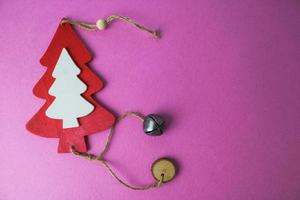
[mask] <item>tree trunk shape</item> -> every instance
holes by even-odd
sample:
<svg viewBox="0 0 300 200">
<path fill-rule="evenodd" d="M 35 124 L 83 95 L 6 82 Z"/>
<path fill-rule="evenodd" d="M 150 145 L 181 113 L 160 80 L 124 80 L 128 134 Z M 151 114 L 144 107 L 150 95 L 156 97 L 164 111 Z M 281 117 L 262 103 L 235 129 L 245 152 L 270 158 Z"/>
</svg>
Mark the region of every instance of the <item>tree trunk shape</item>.
<svg viewBox="0 0 300 200">
<path fill-rule="evenodd" d="M 79 127 L 77 126 L 79 126 L 79 122 L 78 122 L 77 118 L 66 118 L 64 119 L 63 120 L 63 128 Z"/>
</svg>

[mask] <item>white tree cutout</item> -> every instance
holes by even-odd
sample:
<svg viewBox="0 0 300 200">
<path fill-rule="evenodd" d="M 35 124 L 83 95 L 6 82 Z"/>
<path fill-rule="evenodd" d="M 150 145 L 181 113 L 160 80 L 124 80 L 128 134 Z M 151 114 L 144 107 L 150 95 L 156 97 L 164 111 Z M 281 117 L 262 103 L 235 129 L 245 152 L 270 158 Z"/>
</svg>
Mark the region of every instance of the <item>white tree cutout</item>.
<svg viewBox="0 0 300 200">
<path fill-rule="evenodd" d="M 46 111 L 46 115 L 50 118 L 63 120 L 63 128 L 67 128 L 78 127 L 79 125 L 77 118 L 85 116 L 92 112 L 95 107 L 80 95 L 86 91 L 87 87 L 78 77 L 80 73 L 80 69 L 76 65 L 65 48 L 63 48 L 59 58 L 52 74 L 55 80 L 48 92 L 51 95 L 56 97 L 55 99 Z"/>
</svg>

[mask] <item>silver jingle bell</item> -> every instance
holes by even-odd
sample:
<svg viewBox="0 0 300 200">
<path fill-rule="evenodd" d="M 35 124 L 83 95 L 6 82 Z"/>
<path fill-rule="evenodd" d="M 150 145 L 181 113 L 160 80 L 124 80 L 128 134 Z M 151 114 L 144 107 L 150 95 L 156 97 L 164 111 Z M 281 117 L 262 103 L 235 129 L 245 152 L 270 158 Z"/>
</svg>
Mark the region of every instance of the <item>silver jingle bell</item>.
<svg viewBox="0 0 300 200">
<path fill-rule="evenodd" d="M 151 115 L 147 115 L 144 119 L 143 126 L 144 132 L 148 135 L 153 136 L 157 136 L 162 135 L 164 126 L 164 120 L 159 116 L 155 114 L 149 114 Z"/>
</svg>

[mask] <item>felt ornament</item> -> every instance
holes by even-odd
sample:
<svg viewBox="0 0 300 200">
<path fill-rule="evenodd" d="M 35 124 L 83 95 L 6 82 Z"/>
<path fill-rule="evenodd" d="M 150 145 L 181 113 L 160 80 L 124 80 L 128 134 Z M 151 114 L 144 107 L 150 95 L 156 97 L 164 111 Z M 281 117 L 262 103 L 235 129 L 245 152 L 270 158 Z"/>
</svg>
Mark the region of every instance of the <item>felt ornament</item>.
<svg viewBox="0 0 300 200">
<path fill-rule="evenodd" d="M 152 164 L 151 169 L 155 182 L 151 184 L 143 186 L 132 186 L 121 179 L 112 169 L 108 163 L 103 157 L 107 151 L 112 137 L 113 130 L 117 122 L 128 116 L 135 116 L 143 122 L 143 129 L 146 134 L 150 136 L 157 136 L 162 135 L 163 131 L 164 121 L 161 117 L 155 114 L 150 114 L 145 117 L 139 113 L 135 112 L 126 112 L 117 118 L 110 112 L 98 103 L 92 96 L 103 88 L 103 82 L 88 68 L 87 63 L 91 61 L 92 57 L 90 53 L 73 30 L 72 25 L 91 31 L 104 30 L 114 20 L 121 20 L 141 30 L 149 33 L 156 38 L 160 36 L 158 31 L 154 31 L 143 26 L 125 16 L 113 15 L 105 19 L 100 19 L 94 24 L 83 22 L 74 21 L 66 18 L 62 19 L 47 50 L 40 60 L 41 65 L 46 66 L 46 72 L 32 89 L 34 95 L 45 100 L 44 104 L 38 111 L 29 121 L 26 126 L 29 131 L 37 135 L 48 138 L 59 138 L 58 153 L 65 153 L 71 152 L 75 155 L 79 156 L 100 162 L 113 178 L 126 187 L 135 190 L 145 190 L 159 187 L 164 183 L 171 181 L 175 176 L 177 170 L 173 161 L 167 158 L 161 158 L 157 160 Z M 87 147 L 85 141 L 85 136 L 105 130 L 110 129 L 103 151 L 97 156 L 87 153 Z"/>
</svg>

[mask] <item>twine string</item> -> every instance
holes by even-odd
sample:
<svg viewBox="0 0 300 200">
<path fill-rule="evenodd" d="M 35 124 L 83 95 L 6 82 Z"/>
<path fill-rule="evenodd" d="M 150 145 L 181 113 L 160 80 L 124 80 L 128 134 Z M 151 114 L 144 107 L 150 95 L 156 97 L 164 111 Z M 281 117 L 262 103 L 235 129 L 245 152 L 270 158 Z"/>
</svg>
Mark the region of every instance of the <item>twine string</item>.
<svg viewBox="0 0 300 200">
<path fill-rule="evenodd" d="M 97 28 L 96 24 L 86 23 L 88 22 L 75 21 L 68 18 L 63 18 L 65 19 L 62 19 L 61 23 L 62 25 L 66 23 L 68 23 L 79 27 L 86 30 L 91 31 L 95 31 L 99 29 Z"/>
<path fill-rule="evenodd" d="M 137 112 L 126 112 L 121 115 L 121 116 L 117 118 L 116 123 L 110 128 L 108 136 L 106 140 L 105 145 L 103 149 L 97 158 L 98 160 L 102 159 L 104 155 L 107 151 L 111 142 L 113 131 L 117 123 L 123 119 L 130 115 L 134 116 L 141 120 L 143 123 L 144 119 L 144 116 L 141 114 Z"/>
<path fill-rule="evenodd" d="M 112 23 L 113 21 L 118 20 L 125 22 L 137 28 L 142 31 L 146 32 L 153 36 L 155 38 L 160 38 L 160 34 L 158 30 L 153 30 L 148 28 L 129 18 L 129 17 L 117 15 L 112 15 L 104 19 L 100 19 L 98 20 L 103 20 L 105 24 L 105 26 L 101 28 L 98 27 L 96 23 L 91 23 L 79 21 L 75 21 L 68 18 L 66 18 L 62 19 L 61 24 L 68 23 L 79 27 L 86 30 L 91 31 L 101 30 L 105 29 L 107 23 L 107 25 L 108 25 Z"/>
<path fill-rule="evenodd" d="M 161 175 L 161 179 L 159 181 L 155 181 L 154 183 L 143 186 L 133 186 L 127 183 L 120 178 L 119 177 L 112 169 L 108 163 L 103 157 L 106 152 L 107 152 L 110 145 L 113 133 L 113 131 L 117 123 L 126 117 L 131 115 L 136 117 L 142 121 L 144 121 L 144 116 L 139 113 L 135 112 L 126 112 L 119 117 L 118 116 L 116 123 L 110 128 L 108 136 L 103 149 L 98 156 L 91 154 L 83 152 L 80 152 L 75 149 L 74 146 L 71 146 L 71 152 L 75 155 L 85 158 L 85 159 L 99 161 L 109 173 L 113 178 L 114 178 L 120 183 L 126 187 L 133 190 L 145 190 L 153 188 L 157 188 L 161 186 L 163 182 L 164 178 L 164 174 Z"/>
<path fill-rule="evenodd" d="M 106 152 L 107 152 L 110 145 L 114 129 L 117 123 L 121 120 L 130 115 L 134 116 L 138 118 L 142 121 L 144 121 L 144 116 L 139 113 L 135 112 L 126 112 L 117 118 L 116 122 L 110 129 L 103 149 L 98 156 L 91 154 L 77 151 L 74 146 L 71 146 L 71 152 L 75 155 L 82 157 L 89 160 L 94 160 L 99 161 L 110 174 L 114 178 L 120 183 L 126 187 L 130 189 L 137 190 L 145 190 L 159 187 L 162 185 L 164 178 L 164 174 L 161 175 L 161 179 L 151 184 L 139 187 L 140 186 L 133 186 L 127 183 L 120 178 L 118 176 L 112 169 L 108 163 L 103 157 Z M 67 18 L 62 19 L 61 24 L 62 25 L 66 23 L 73 25 L 88 31 L 92 31 L 101 30 L 105 29 L 107 25 L 111 24 L 113 21 L 118 20 L 123 21 L 139 29 L 140 30 L 148 33 L 157 39 L 160 38 L 160 33 L 156 30 L 152 30 L 134 21 L 128 17 L 124 16 L 116 15 L 112 15 L 104 19 L 97 20 L 97 23 L 91 23 L 79 21 L 72 20 Z M 98 24 L 99 20 L 101 22 L 99 26 Z"/>
</svg>

